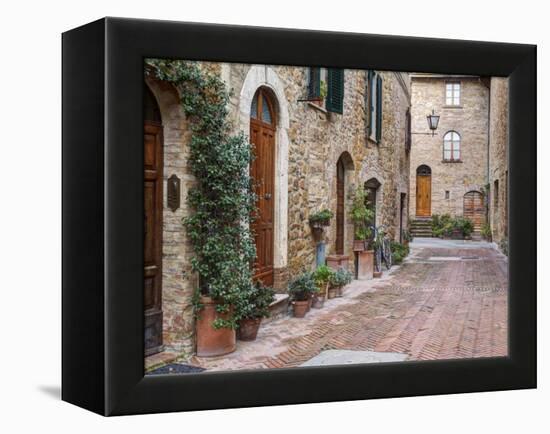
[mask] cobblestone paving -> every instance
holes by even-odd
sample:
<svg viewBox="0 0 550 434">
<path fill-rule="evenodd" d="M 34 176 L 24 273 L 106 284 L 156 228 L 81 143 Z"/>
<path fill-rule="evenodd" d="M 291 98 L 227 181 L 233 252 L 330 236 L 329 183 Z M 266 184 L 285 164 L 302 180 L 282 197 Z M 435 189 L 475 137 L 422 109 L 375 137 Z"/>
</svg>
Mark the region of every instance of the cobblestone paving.
<svg viewBox="0 0 550 434">
<path fill-rule="evenodd" d="M 489 247 L 439 247 L 436 242 L 413 248 L 410 256 L 403 265 L 395 268 L 383 278 L 369 281 L 355 281 L 347 287 L 343 298 L 328 300 L 323 309 L 310 311 L 304 319 L 282 318 L 263 325 L 255 342 L 239 342 L 237 352 L 215 359 L 193 357 L 190 363 L 211 370 L 221 370 L 296 367 L 327 349 L 364 350 L 408 354 L 408 360 L 424 360 L 503 356 L 507 355 L 507 263 L 504 256 Z"/>
</svg>

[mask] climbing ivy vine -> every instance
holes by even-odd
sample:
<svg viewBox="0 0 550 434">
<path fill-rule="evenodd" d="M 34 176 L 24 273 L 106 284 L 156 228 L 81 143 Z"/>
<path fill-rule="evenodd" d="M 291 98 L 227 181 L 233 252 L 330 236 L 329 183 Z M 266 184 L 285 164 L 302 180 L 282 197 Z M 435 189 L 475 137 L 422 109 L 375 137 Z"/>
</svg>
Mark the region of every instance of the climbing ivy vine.
<svg viewBox="0 0 550 434">
<path fill-rule="evenodd" d="M 217 307 L 219 313 L 230 313 L 229 319 L 216 319 L 214 327 L 235 327 L 240 316 L 239 307 L 252 285 L 252 264 L 256 255 L 254 240 L 248 223 L 255 209 L 256 199 L 253 182 L 248 170 L 253 156 L 251 146 L 244 134 L 232 134 L 228 114 L 228 106 L 230 95 L 221 79 L 216 75 L 201 68 L 198 63 L 178 60 L 146 59 L 146 73 L 171 84 L 178 90 L 181 106 L 192 128 L 192 137 L 190 143 L 190 165 L 197 182 L 196 186 L 190 189 L 187 200 L 194 212 L 182 220 L 194 249 L 194 255 L 191 260 L 194 271 L 198 272 L 200 282 L 194 296 L 196 311 L 200 310 L 200 295 L 210 296 L 219 303 Z"/>
</svg>

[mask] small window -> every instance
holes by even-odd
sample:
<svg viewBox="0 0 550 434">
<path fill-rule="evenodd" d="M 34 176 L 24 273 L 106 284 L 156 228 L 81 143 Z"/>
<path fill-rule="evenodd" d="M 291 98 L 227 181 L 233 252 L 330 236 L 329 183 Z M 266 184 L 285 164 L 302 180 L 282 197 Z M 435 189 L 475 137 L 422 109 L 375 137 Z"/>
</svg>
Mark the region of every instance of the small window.
<svg viewBox="0 0 550 434">
<path fill-rule="evenodd" d="M 460 99 L 461 87 L 460 83 L 456 82 L 447 82 L 446 85 L 446 105 L 451 106 L 460 106 Z"/>
<path fill-rule="evenodd" d="M 450 199 L 450 191 L 446 190 L 445 193 L 445 199 L 448 199 L 446 200 Z"/>
<path fill-rule="evenodd" d="M 453 131 L 449 131 L 444 135 L 443 152 L 443 161 L 460 161 L 461 157 L 461 140 L 460 136 L 457 132 Z"/>
</svg>

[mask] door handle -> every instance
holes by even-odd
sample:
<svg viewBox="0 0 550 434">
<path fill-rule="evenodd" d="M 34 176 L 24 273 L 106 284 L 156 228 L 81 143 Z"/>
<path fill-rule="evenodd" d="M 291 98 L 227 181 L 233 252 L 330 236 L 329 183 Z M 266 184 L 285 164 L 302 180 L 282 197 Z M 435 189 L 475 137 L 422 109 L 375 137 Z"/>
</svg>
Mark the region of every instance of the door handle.
<svg viewBox="0 0 550 434">
<path fill-rule="evenodd" d="M 272 196 L 272 194 L 270 193 L 266 193 L 264 196 L 264 197 L 266 200 L 270 200 Z"/>
</svg>

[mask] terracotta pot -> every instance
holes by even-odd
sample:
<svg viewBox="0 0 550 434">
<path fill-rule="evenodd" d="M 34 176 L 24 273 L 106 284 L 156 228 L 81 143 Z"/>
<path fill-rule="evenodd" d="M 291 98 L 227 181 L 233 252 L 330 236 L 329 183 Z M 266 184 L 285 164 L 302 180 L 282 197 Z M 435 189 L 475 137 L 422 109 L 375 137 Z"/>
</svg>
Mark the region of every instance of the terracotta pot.
<svg viewBox="0 0 550 434">
<path fill-rule="evenodd" d="M 238 339 L 244 341 L 252 341 L 256 340 L 257 334 L 260 327 L 261 322 L 262 318 L 246 318 L 239 321 L 239 328 L 237 332 Z"/>
<path fill-rule="evenodd" d="M 217 318 L 226 319 L 230 319 L 231 312 L 221 314 L 216 311 L 217 303 L 209 297 L 201 297 L 200 303 L 204 306 L 198 313 L 198 317 L 196 321 L 196 354 L 200 357 L 215 357 L 233 352 L 236 348 L 236 333 L 234 329 L 226 328 L 215 329 L 212 324 Z"/>
<path fill-rule="evenodd" d="M 310 311 L 311 307 L 312 307 L 313 299 L 314 294 L 310 294 L 308 299 L 307 302 L 308 302 L 307 307 L 307 311 Z"/>
<path fill-rule="evenodd" d="M 366 250 L 358 253 L 357 270 L 357 278 L 360 280 L 369 280 L 373 278 L 374 266 L 374 250 Z"/>
<path fill-rule="evenodd" d="M 383 271 L 374 271 L 373 273 L 373 277 L 376 278 L 381 278 L 383 273 L 381 272 Z"/>
<path fill-rule="evenodd" d="M 343 295 L 343 287 L 337 287 L 336 290 L 336 297 L 342 297 Z"/>
<path fill-rule="evenodd" d="M 325 299 L 325 295 L 315 294 L 312 300 L 312 307 L 318 309 L 322 308 L 324 305 Z"/>
<path fill-rule="evenodd" d="M 365 241 L 363 240 L 354 240 L 353 245 L 353 251 L 360 252 L 365 250 Z"/>
<path fill-rule="evenodd" d="M 306 314 L 308 310 L 308 306 L 310 302 L 310 300 L 306 300 L 302 301 L 294 301 L 293 304 L 293 312 L 295 317 L 299 318 L 303 318 Z"/>
<path fill-rule="evenodd" d="M 334 288 L 328 288 L 328 299 L 331 299 L 337 297 L 337 288 L 332 287 Z"/>
</svg>

